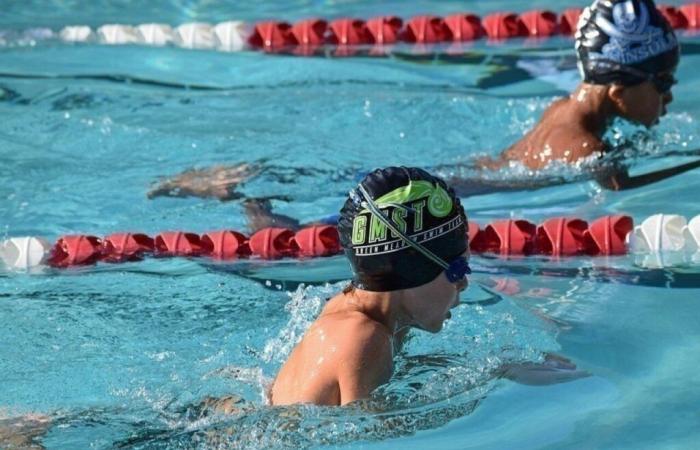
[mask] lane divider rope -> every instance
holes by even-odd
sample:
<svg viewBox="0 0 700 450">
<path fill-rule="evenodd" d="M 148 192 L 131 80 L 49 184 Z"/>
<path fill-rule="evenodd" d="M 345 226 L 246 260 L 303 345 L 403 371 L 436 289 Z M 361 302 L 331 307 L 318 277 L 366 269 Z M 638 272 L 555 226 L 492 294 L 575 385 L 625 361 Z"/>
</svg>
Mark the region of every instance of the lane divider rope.
<svg viewBox="0 0 700 450">
<path fill-rule="evenodd" d="M 272 53 L 288 53 L 304 56 L 316 54 L 322 48 L 333 47 L 335 56 L 353 56 L 359 47 L 372 47 L 370 54 L 385 54 L 396 44 L 424 46 L 443 43 L 463 43 L 485 38 L 495 42 L 513 38 L 545 38 L 558 35 L 570 36 L 575 33 L 582 8 L 569 8 L 559 14 L 548 10 L 533 10 L 518 14 L 513 12 L 495 12 L 482 18 L 472 13 L 457 13 L 445 17 L 422 15 L 406 19 L 391 15 L 375 17 L 365 20 L 354 18 L 340 18 L 329 21 L 318 18 L 304 19 L 292 24 L 284 21 L 264 21 L 253 23 L 238 21 L 227 21 L 216 24 L 201 22 L 187 23 L 174 27 L 167 24 L 151 23 L 135 25 L 121 24 L 106 24 L 94 29 L 86 25 L 67 26 L 56 32 L 47 28 L 33 28 L 20 32 L 0 31 L 0 44 L 25 43 L 54 39 L 74 43 L 97 43 L 109 45 L 126 45 L 173 46 L 191 49 L 203 49 L 233 52 L 248 50 L 259 50 Z M 700 30 L 700 2 L 692 2 L 681 6 L 659 5 L 659 9 L 673 27 L 680 30 Z"/>
<path fill-rule="evenodd" d="M 13 237 L 0 242 L 0 258 L 6 267 L 15 270 L 25 270 L 41 266 L 61 268 L 90 265 L 100 262 L 111 263 L 138 261 L 147 256 L 159 258 L 174 257 L 193 257 L 227 261 L 252 258 L 267 260 L 290 258 L 304 259 L 337 255 L 342 251 L 336 226 L 330 225 L 313 225 L 295 232 L 284 228 L 265 228 L 249 236 L 233 230 L 221 230 L 199 234 L 181 231 L 162 232 L 154 237 L 141 233 L 128 232 L 116 233 L 101 238 L 90 235 L 68 235 L 60 237 L 53 245 L 41 237 Z M 657 214 L 647 218 L 635 228 L 631 217 L 623 215 L 604 216 L 589 223 L 579 218 L 559 217 L 548 219 L 538 225 L 522 219 L 495 220 L 482 228 L 475 222 L 469 221 L 469 235 L 470 249 L 473 253 L 498 255 L 505 257 L 540 255 L 555 257 L 598 256 L 675 253 L 700 254 L 700 214 L 688 222 L 684 216 Z"/>
</svg>

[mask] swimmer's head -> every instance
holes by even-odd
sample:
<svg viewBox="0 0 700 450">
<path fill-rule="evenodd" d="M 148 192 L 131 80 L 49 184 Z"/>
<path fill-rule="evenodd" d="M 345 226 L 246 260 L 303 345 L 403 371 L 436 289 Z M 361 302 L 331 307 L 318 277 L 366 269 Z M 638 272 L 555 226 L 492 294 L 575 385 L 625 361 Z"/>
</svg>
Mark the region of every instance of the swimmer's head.
<svg viewBox="0 0 700 450">
<path fill-rule="evenodd" d="M 446 270 L 431 257 L 450 263 L 468 250 L 466 216 L 459 200 L 444 181 L 419 168 L 391 167 L 373 171 L 364 178 L 356 189 L 352 190 L 340 213 L 339 226 L 340 241 L 351 263 L 354 275 L 353 284 L 360 289 L 381 292 L 412 288 L 427 284 Z M 426 249 L 432 256 L 422 253 L 421 249 Z M 421 247 L 411 245 L 409 239 Z"/>
<path fill-rule="evenodd" d="M 467 263 L 468 255 L 467 220 L 461 203 L 444 181 L 419 168 L 389 167 L 371 172 L 351 192 L 340 213 L 339 228 L 340 240 L 353 269 L 353 286 L 363 290 L 379 292 L 411 290 L 417 308 L 426 308 L 425 314 L 418 314 L 425 321 L 416 325 L 429 331 L 439 331 L 444 319 L 449 316 L 449 309 L 457 304 L 459 292 L 467 286 L 466 276 L 470 271 Z M 427 297 L 432 302 L 424 302 Z"/>
<path fill-rule="evenodd" d="M 579 69 L 585 83 L 597 85 L 612 85 L 616 87 L 612 96 L 620 116 L 647 126 L 652 126 L 665 111 L 665 107 L 672 100 L 671 89 L 676 81 L 674 75 L 680 56 L 680 50 L 676 36 L 671 26 L 658 10 L 652 0 L 597 0 L 584 10 L 579 21 L 576 36 L 576 47 Z"/>
</svg>

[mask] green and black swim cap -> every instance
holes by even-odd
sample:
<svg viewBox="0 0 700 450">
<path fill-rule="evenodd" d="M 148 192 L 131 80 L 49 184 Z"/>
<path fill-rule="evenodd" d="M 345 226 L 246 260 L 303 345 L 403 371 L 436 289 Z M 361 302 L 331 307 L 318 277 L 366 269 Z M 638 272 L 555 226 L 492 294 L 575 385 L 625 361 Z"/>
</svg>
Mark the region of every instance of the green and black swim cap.
<svg viewBox="0 0 700 450">
<path fill-rule="evenodd" d="M 468 250 L 467 222 L 463 207 L 451 188 L 442 180 L 419 168 L 391 167 L 373 171 L 364 178 L 356 189 L 352 190 L 340 213 L 338 226 L 341 243 L 350 262 L 354 273 L 353 284 L 360 289 L 382 292 L 417 287 L 432 281 L 445 269 L 391 230 L 368 206 L 367 195 L 371 199 L 370 203 L 403 234 L 441 260 L 451 262 Z"/>
<path fill-rule="evenodd" d="M 656 7 L 652 0 L 595 0 L 590 7 L 585 8 L 579 20 L 576 36 L 576 50 L 580 72 L 584 82 L 595 84 L 604 84 L 617 83 L 630 86 L 649 80 L 654 81 L 654 76 L 661 74 L 672 74 L 679 62 L 680 52 L 678 41 L 672 27 Z M 666 88 L 668 91 L 675 80 L 670 75 Z"/>
</svg>

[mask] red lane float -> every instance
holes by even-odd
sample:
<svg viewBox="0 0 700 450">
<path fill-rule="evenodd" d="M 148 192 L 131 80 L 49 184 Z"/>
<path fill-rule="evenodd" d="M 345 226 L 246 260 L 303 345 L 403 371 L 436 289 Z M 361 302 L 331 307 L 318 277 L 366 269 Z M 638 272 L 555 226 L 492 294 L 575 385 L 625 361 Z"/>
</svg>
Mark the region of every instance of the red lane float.
<svg viewBox="0 0 700 450">
<path fill-rule="evenodd" d="M 145 254 L 153 253 L 155 246 L 154 239 L 144 234 L 138 233 L 115 233 L 103 238 L 101 252 L 103 261 L 116 263 L 118 262 L 142 260 Z"/>
<path fill-rule="evenodd" d="M 683 29 L 688 27 L 688 20 L 685 16 L 680 10 L 673 6 L 669 5 L 659 5 L 658 8 L 661 13 L 666 19 L 673 29 Z"/>
<path fill-rule="evenodd" d="M 478 223 L 472 221 L 468 221 L 468 242 L 470 243 L 470 247 L 474 246 L 475 239 L 481 239 L 481 234 L 482 232 Z"/>
<path fill-rule="evenodd" d="M 381 45 L 388 45 L 395 44 L 399 39 L 399 34 L 403 25 L 403 20 L 395 16 L 384 16 L 370 19 L 366 23 L 366 27 L 372 38 L 374 44 Z"/>
<path fill-rule="evenodd" d="M 510 219 L 495 222 L 486 226 L 482 233 L 476 235 L 469 248 L 478 253 L 496 253 L 504 256 L 517 255 L 526 255 L 534 253 L 534 240 L 537 226 L 525 220 L 514 220 Z"/>
<path fill-rule="evenodd" d="M 551 11 L 533 10 L 521 14 L 519 18 L 526 30 L 528 36 L 533 37 L 549 37 L 558 34 L 559 30 L 557 14 Z"/>
<path fill-rule="evenodd" d="M 279 258 L 294 256 L 298 250 L 298 246 L 294 240 L 294 231 L 283 228 L 265 228 L 253 234 L 250 238 L 249 243 L 250 249 L 253 255 L 266 259 L 281 259 Z"/>
<path fill-rule="evenodd" d="M 253 32 L 248 41 L 252 47 L 261 48 L 266 51 L 274 51 L 296 44 L 296 42 L 291 32 L 291 25 L 285 22 L 279 22 L 269 21 L 256 24 Z"/>
<path fill-rule="evenodd" d="M 101 243 L 100 239 L 94 236 L 86 235 L 67 235 L 58 239 L 52 250 L 52 254 L 48 261 L 48 264 L 55 267 L 67 267 L 93 264 L 99 260 L 101 255 Z"/>
<path fill-rule="evenodd" d="M 301 230 L 294 235 L 294 241 L 298 247 L 300 256 L 309 257 L 329 256 L 339 253 L 341 249 L 337 228 L 333 226 L 312 226 Z"/>
<path fill-rule="evenodd" d="M 479 39 L 485 35 L 485 31 L 479 17 L 473 14 L 465 13 L 467 14 L 455 14 L 444 18 L 444 22 L 449 31 L 453 42 L 466 42 Z"/>
<path fill-rule="evenodd" d="M 566 10 L 560 15 L 559 20 L 559 29 L 561 34 L 569 36 L 575 34 L 580 16 L 583 10 L 580 8 L 571 8 Z"/>
<path fill-rule="evenodd" d="M 328 27 L 329 33 L 327 38 L 327 42 L 334 45 L 343 46 L 353 46 L 370 44 L 373 41 L 371 35 L 366 26 L 364 20 L 344 18 L 332 21 Z"/>
<path fill-rule="evenodd" d="M 686 27 L 692 29 L 696 29 L 700 28 L 700 3 L 690 3 L 692 4 L 687 4 L 680 7 L 680 10 L 687 22 Z"/>
<path fill-rule="evenodd" d="M 546 221 L 537 228 L 536 241 L 536 247 L 539 253 L 546 255 L 557 256 L 573 256 L 586 253 L 587 247 L 585 243 L 584 234 L 588 228 L 588 224 L 584 221 L 579 219 L 559 218 L 553 218 Z"/>
<path fill-rule="evenodd" d="M 449 30 L 447 26 L 440 17 L 425 15 L 427 16 L 417 16 L 412 18 L 407 22 L 406 27 L 401 37 L 405 42 L 421 44 L 431 44 L 446 41 L 449 34 Z"/>
<path fill-rule="evenodd" d="M 300 21 L 293 25 L 290 31 L 291 35 L 295 40 L 297 45 L 306 46 L 319 46 L 325 44 L 325 37 L 328 27 L 328 23 L 324 20 L 314 18 Z"/>
<path fill-rule="evenodd" d="M 634 230 L 632 217 L 621 215 L 614 216 L 606 216 L 598 219 L 590 224 L 585 234 L 586 239 L 588 239 L 594 247 L 593 254 L 606 255 L 623 255 L 627 253 L 626 237 Z"/>
<path fill-rule="evenodd" d="M 527 36 L 527 30 L 525 26 L 518 16 L 514 13 L 506 12 L 500 12 L 487 15 L 482 22 L 487 35 L 491 40 L 501 40 L 519 37 L 523 37 Z"/>
<path fill-rule="evenodd" d="M 202 256 L 207 256 L 215 259 L 224 260 L 230 260 L 250 256 L 251 252 L 246 236 L 238 232 L 230 230 L 223 230 L 210 232 L 203 234 L 200 240 L 202 251 Z"/>
<path fill-rule="evenodd" d="M 164 232 L 156 236 L 155 241 L 155 255 L 163 257 L 172 256 L 190 257 L 199 256 L 202 252 L 202 247 L 200 238 L 197 234 L 193 233 L 175 231 L 173 232 Z"/>
</svg>

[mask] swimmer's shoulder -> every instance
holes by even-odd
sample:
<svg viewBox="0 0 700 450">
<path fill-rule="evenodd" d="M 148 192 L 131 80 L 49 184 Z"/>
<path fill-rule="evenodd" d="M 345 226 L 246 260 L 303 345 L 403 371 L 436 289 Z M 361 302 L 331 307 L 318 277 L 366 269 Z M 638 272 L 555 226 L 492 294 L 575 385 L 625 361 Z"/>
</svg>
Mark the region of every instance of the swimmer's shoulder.
<svg viewBox="0 0 700 450">
<path fill-rule="evenodd" d="M 551 129 L 547 139 L 547 141 L 551 148 L 555 150 L 555 159 L 564 159 L 570 162 L 574 162 L 582 158 L 586 158 L 592 155 L 600 155 L 605 152 L 606 146 L 603 140 L 580 124 L 574 123 L 568 123 Z"/>
<path fill-rule="evenodd" d="M 316 336 L 324 336 L 325 344 L 333 345 L 337 349 L 336 356 L 344 360 L 354 360 L 363 359 L 367 356 L 374 358 L 391 359 L 393 355 L 392 346 L 392 335 L 387 327 L 358 311 L 337 311 L 320 316 L 311 329 Z"/>
<path fill-rule="evenodd" d="M 386 326 L 357 311 L 349 311 L 331 315 L 327 319 L 327 325 L 332 325 L 332 330 L 326 343 L 326 348 L 334 346 L 336 350 L 330 357 L 335 369 L 335 375 L 340 391 L 340 404 L 345 404 L 354 400 L 367 397 L 376 387 L 389 381 L 393 370 L 393 342 L 392 335 Z"/>
<path fill-rule="evenodd" d="M 542 115 L 541 122 L 549 119 L 557 118 L 561 112 L 571 100 L 570 101 L 570 97 L 563 97 L 553 101 L 544 111 Z"/>
<path fill-rule="evenodd" d="M 391 334 L 385 326 L 362 313 L 357 311 L 337 311 L 321 315 L 313 327 L 326 329 L 332 334 L 342 337 L 350 335 L 354 337 L 354 342 L 359 343 L 366 340 L 372 341 L 381 339 L 386 340 L 390 340 Z"/>
</svg>

